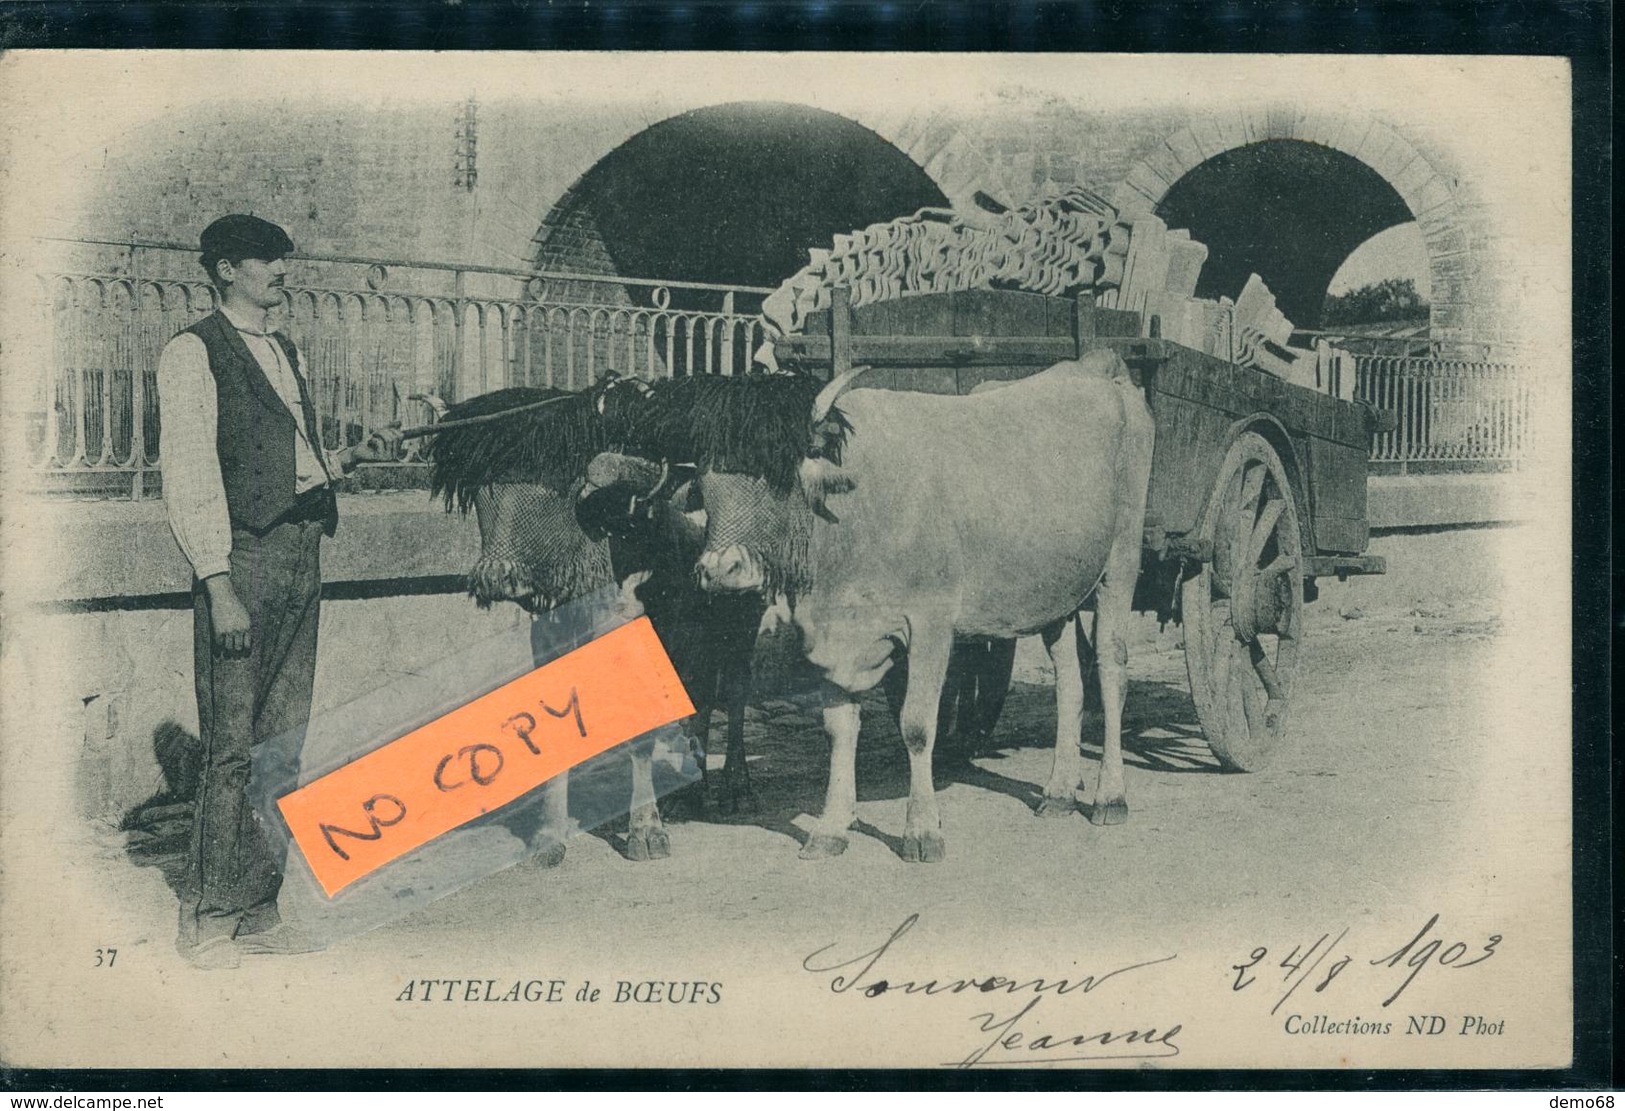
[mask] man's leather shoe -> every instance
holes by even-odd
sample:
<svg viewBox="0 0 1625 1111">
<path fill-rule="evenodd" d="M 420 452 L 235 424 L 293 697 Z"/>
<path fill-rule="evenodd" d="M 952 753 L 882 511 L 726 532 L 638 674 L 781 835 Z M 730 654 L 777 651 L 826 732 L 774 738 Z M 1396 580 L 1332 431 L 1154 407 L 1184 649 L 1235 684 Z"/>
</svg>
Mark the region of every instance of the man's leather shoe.
<svg viewBox="0 0 1625 1111">
<path fill-rule="evenodd" d="M 283 922 L 263 932 L 237 935 L 236 944 L 243 953 L 254 955 L 294 955 L 319 951 L 324 948 L 323 944 L 287 922 Z"/>
<path fill-rule="evenodd" d="M 199 969 L 212 970 L 234 969 L 240 966 L 241 956 L 237 943 L 231 936 L 214 936 L 197 944 L 178 944 L 177 949 L 188 962 Z"/>
</svg>

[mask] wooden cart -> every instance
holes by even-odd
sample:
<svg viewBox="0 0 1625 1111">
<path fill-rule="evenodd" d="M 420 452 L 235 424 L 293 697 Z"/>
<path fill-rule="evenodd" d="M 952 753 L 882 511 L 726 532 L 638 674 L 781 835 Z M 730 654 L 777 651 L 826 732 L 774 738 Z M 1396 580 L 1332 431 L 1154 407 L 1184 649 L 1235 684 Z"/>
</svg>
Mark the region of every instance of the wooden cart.
<svg viewBox="0 0 1625 1111">
<path fill-rule="evenodd" d="M 838 288 L 832 310 L 812 315 L 804 334 L 788 337 L 775 347 L 780 364 L 830 375 L 867 364 L 863 386 L 965 394 L 987 380 L 1022 378 L 1099 347 L 1118 350 L 1145 391 L 1157 431 L 1136 607 L 1182 623 L 1193 704 L 1210 746 L 1224 766 L 1242 771 L 1259 768 L 1284 736 L 1303 634 L 1302 606 L 1316 598 L 1320 576 L 1383 573 L 1383 559 L 1367 555 L 1366 480 L 1370 439 L 1383 423 L 1377 411 L 1160 338 L 1158 322 L 1135 313 L 1098 309 L 1089 297 L 1073 300 L 1015 291 L 974 291 L 913 296 L 852 309 Z"/>
</svg>

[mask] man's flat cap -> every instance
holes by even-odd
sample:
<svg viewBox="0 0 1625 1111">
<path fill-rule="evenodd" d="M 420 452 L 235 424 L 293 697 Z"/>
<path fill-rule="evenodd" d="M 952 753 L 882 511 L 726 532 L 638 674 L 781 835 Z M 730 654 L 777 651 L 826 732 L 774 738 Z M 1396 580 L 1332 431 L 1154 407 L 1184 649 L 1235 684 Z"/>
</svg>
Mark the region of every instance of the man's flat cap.
<svg viewBox="0 0 1625 1111">
<path fill-rule="evenodd" d="M 285 257 L 294 251 L 294 243 L 281 227 L 269 221 L 248 214 L 231 214 L 219 218 L 205 228 L 200 237 L 200 249 L 203 256 L 213 258 L 230 257 L 253 258 L 271 261 Z"/>
</svg>

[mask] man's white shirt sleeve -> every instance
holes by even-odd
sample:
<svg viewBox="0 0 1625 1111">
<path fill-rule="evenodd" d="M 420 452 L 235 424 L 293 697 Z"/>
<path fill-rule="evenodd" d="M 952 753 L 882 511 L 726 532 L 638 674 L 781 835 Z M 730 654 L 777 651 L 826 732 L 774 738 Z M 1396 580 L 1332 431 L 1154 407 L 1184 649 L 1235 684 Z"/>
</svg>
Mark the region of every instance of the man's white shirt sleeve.
<svg viewBox="0 0 1625 1111">
<path fill-rule="evenodd" d="M 218 397 L 203 341 L 194 334 L 181 334 L 169 342 L 162 352 L 157 373 L 160 413 L 160 453 L 164 500 L 170 525 L 176 541 L 200 580 L 229 571 L 229 557 L 232 549 L 230 521 L 218 457 L 217 441 Z"/>
</svg>

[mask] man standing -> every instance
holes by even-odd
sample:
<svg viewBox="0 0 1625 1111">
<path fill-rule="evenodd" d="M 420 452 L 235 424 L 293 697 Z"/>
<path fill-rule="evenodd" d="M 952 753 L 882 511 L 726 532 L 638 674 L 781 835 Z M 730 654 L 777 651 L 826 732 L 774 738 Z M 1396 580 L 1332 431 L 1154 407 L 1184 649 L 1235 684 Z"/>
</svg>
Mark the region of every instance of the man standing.
<svg viewBox="0 0 1625 1111">
<path fill-rule="evenodd" d="M 277 912 L 283 862 L 259 824 L 279 795 L 294 788 L 313 690 L 321 583 L 320 536 L 333 534 L 338 519 L 332 479 L 363 462 L 393 460 L 400 440 L 398 427 L 374 434 L 365 445 L 327 453 L 320 446 L 317 418 L 295 344 L 267 327 L 268 311 L 281 305 L 286 262 L 294 246 L 282 227 L 253 216 L 234 214 L 215 220 L 200 234 L 201 263 L 220 295 L 220 309 L 175 336 L 163 350 L 158 372 L 163 490 L 171 530 L 194 571 L 194 663 L 203 759 L 178 947 L 196 966 L 214 968 L 236 967 L 243 952 L 292 953 L 312 948 Z"/>
</svg>

